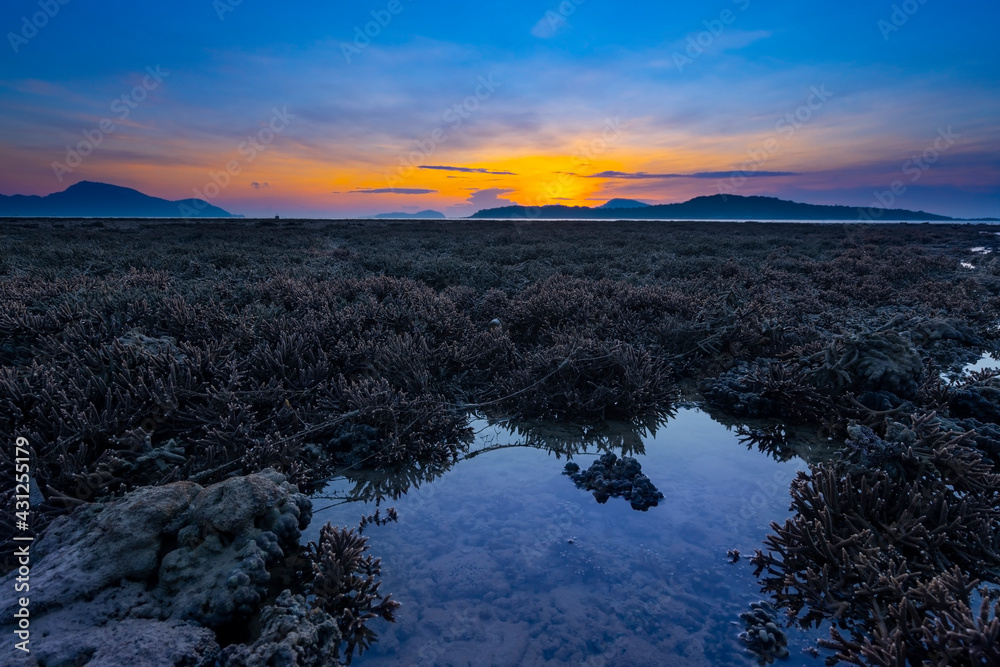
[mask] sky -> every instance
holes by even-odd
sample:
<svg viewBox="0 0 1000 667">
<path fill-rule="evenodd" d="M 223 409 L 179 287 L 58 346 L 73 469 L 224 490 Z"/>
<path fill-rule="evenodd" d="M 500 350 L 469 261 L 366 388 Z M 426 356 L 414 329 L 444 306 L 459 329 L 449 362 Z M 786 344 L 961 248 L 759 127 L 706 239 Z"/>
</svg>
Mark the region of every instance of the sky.
<svg viewBox="0 0 1000 667">
<path fill-rule="evenodd" d="M 510 0 L 503 2 L 388 0 L 269 2 L 262 0 L 178 0 L 168 3 L 103 0 L 5 0 L 0 12 L 0 194 L 50 194 L 82 180 L 114 183 L 168 199 L 199 197 L 238 215 L 346 217 L 434 209 L 455 217 L 502 205 L 595 205 L 617 196 L 664 204 L 720 193 L 773 196 L 812 203 L 913 209 L 961 217 L 1000 217 L 1000 4 L 993 0 L 844 0 L 834 3 L 745 0 L 630 2 L 626 0 Z"/>
</svg>

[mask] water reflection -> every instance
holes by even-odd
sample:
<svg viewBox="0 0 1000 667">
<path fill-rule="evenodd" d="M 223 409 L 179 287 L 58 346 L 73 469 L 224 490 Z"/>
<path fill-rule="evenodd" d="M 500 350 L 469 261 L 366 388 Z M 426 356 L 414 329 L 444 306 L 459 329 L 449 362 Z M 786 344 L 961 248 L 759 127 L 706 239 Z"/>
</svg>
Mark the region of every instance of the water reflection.
<svg viewBox="0 0 1000 667">
<path fill-rule="evenodd" d="M 373 554 L 382 557 L 384 589 L 401 602 L 396 624 L 372 623 L 381 639 L 354 664 L 428 665 L 507 664 L 531 665 L 554 661 L 590 665 L 755 665 L 737 639 L 739 614 L 761 595 L 748 560 L 729 564 L 727 550 L 752 553 L 766 533 L 770 521 L 788 517 L 788 483 L 805 464 L 801 459 L 764 456 L 740 443 L 738 435 L 698 410 L 684 409 L 669 423 L 642 426 L 558 427 L 541 424 L 504 425 L 482 421 L 473 425 L 480 431 L 475 448 L 450 471 L 426 470 L 426 476 L 394 475 L 380 481 L 356 476 L 334 480 L 323 495 L 343 503 L 319 510 L 304 540 L 324 522 L 350 526 L 390 498 L 399 515 L 398 523 L 367 529 Z M 658 506 L 638 513 L 622 502 L 595 503 L 592 494 L 567 482 L 560 459 L 571 458 L 584 467 L 608 452 L 635 457 L 666 498 Z M 791 659 L 783 664 L 820 664 L 801 651 L 815 638 L 790 630 Z"/>
<path fill-rule="evenodd" d="M 967 374 L 971 372 L 980 372 L 989 369 L 1000 369 L 1000 353 L 985 352 L 978 360 L 963 367 L 962 374 Z"/>
<path fill-rule="evenodd" d="M 313 500 L 331 501 L 335 504 L 346 503 L 355 503 L 381 505 L 382 501 L 399 499 L 412 489 L 419 489 L 422 485 L 437 479 L 450 469 L 451 465 L 436 463 L 421 465 L 415 465 L 382 470 L 346 469 L 320 493 Z"/>
<path fill-rule="evenodd" d="M 645 454 L 645 439 L 654 438 L 657 432 L 666 422 L 667 417 L 651 417 L 645 420 L 637 420 L 633 422 L 611 421 L 584 425 L 538 421 L 486 421 L 486 428 L 477 443 L 464 458 L 472 458 L 482 453 L 509 447 L 526 447 L 546 451 L 560 457 L 570 458 L 574 455 L 597 452 L 612 452 L 626 457 Z M 503 434 L 500 442 L 493 436 L 497 433 Z"/>
</svg>

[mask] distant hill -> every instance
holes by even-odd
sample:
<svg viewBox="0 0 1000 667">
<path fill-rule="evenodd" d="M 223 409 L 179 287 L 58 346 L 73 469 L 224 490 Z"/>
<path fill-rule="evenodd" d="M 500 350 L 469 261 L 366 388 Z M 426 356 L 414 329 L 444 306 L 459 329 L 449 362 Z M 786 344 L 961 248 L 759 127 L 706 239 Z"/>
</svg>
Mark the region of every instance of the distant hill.
<svg viewBox="0 0 1000 667">
<path fill-rule="evenodd" d="M 739 220 L 804 220 L 947 221 L 955 218 L 918 211 L 899 209 L 872 209 L 844 206 L 818 205 L 793 202 L 771 197 L 728 195 L 700 196 L 683 203 L 644 206 L 637 208 L 574 207 L 557 205 L 537 207 L 511 206 L 481 210 L 470 217 L 477 218 L 578 219 L 674 219 Z"/>
<path fill-rule="evenodd" d="M 433 210 L 425 210 L 415 213 L 395 212 L 378 214 L 373 217 L 376 219 L 445 219 L 446 217 L 443 213 Z"/>
<path fill-rule="evenodd" d="M 209 218 L 227 218 L 233 215 L 200 199 L 188 199 L 172 201 L 150 196 L 130 188 L 88 181 L 82 181 L 62 191 L 45 196 L 15 195 L 9 196 L 0 195 L 0 216 L 21 217 L 139 217 L 174 218 L 190 217 Z"/>
<path fill-rule="evenodd" d="M 604 209 L 640 208 L 644 208 L 651 205 L 637 200 L 618 198 L 614 198 L 595 208 Z"/>
</svg>

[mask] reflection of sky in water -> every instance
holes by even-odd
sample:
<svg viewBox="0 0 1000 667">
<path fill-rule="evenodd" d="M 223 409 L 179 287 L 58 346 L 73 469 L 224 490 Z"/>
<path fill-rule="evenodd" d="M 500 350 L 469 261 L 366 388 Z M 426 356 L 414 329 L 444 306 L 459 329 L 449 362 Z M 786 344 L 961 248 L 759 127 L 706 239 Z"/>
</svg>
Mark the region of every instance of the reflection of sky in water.
<svg viewBox="0 0 1000 667">
<path fill-rule="evenodd" d="M 991 368 L 1000 368 L 1000 359 L 994 353 L 984 353 L 979 360 L 964 367 L 962 372 L 965 373 L 976 371 L 982 371 Z"/>
<path fill-rule="evenodd" d="M 383 559 L 383 590 L 402 603 L 395 624 L 372 623 L 381 639 L 354 664 L 449 665 L 534 665 L 548 661 L 590 665 L 755 665 L 738 641 L 738 614 L 760 597 L 747 557 L 759 546 L 770 522 L 788 516 L 788 483 L 804 465 L 800 459 L 780 463 L 739 443 L 735 435 L 700 411 L 685 409 L 645 441 L 646 453 L 637 455 L 644 472 L 665 496 L 659 507 L 635 512 L 623 498 L 612 498 L 603 506 L 561 472 L 566 459 L 533 447 L 496 448 L 463 461 L 436 480 L 382 505 L 397 508 L 400 521 L 382 527 L 368 526 L 372 554 Z M 356 525 L 362 513 L 374 512 L 374 504 L 347 503 L 332 507 L 318 496 L 317 513 L 304 539 L 315 540 L 321 524 Z M 477 448 L 525 441 L 508 431 L 482 424 Z M 795 630 L 789 631 L 791 659 L 780 664 L 822 664 L 801 652 L 813 640 Z M 354 484 L 341 480 L 331 483 L 324 495 L 344 495 Z M 597 450 L 573 457 L 585 469 L 597 458 Z M 738 548 L 745 558 L 735 565 L 727 563 L 726 550 Z"/>
</svg>

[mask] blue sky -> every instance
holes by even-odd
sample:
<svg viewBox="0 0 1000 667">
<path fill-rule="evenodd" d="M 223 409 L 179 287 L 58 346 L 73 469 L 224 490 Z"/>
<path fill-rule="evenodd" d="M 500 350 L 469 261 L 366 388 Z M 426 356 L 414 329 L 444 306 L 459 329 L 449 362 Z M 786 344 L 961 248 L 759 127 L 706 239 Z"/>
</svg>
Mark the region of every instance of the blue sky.
<svg viewBox="0 0 1000 667">
<path fill-rule="evenodd" d="M 1000 216 L 1000 55 L 994 47 L 1000 3 L 967 1 L 798 3 L 731 0 L 707 3 L 618 1 L 477 3 L 421 0 L 277 3 L 254 0 L 184 0 L 167 6 L 115 1 L 8 0 L 0 10 L 5 43 L 0 48 L 0 193 L 48 194 L 83 179 L 118 183 L 171 199 L 199 196 L 236 213 L 337 217 L 434 208 L 456 216 L 507 202 L 589 204 L 620 196 L 665 203 L 718 192 L 770 195 L 817 203 L 894 206 L 962 216 Z M 737 171 L 745 177 L 692 176 Z"/>
</svg>

